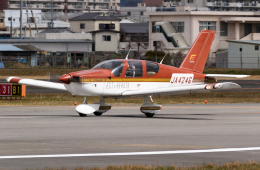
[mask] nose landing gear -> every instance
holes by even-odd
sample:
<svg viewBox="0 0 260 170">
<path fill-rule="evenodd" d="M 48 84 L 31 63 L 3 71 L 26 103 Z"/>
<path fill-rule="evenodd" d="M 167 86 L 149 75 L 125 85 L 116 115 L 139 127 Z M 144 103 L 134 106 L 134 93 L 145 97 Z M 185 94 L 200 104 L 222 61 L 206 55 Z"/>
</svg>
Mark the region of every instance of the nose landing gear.
<svg viewBox="0 0 260 170">
<path fill-rule="evenodd" d="M 84 97 L 84 99 L 83 104 L 79 105 L 76 107 L 76 111 L 77 111 L 80 117 L 85 117 L 89 114 L 90 114 L 94 113 L 96 116 L 100 116 L 105 112 L 106 112 L 111 109 L 111 105 L 105 103 L 105 101 L 103 97 L 100 97 L 100 102 L 92 104 L 87 104 L 86 97 Z"/>
</svg>

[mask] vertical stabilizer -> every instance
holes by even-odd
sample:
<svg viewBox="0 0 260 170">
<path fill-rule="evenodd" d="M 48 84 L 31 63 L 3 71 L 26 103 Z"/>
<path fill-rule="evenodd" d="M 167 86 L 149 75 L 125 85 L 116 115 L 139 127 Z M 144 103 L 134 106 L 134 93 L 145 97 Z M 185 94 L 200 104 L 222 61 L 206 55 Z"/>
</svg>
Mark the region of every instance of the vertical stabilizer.
<svg viewBox="0 0 260 170">
<path fill-rule="evenodd" d="M 195 72 L 202 73 L 204 69 L 207 58 L 213 41 L 215 37 L 215 31 L 213 30 L 202 30 L 193 44 L 191 48 L 187 54 L 185 58 L 180 67 L 182 69 L 186 69 Z"/>
</svg>

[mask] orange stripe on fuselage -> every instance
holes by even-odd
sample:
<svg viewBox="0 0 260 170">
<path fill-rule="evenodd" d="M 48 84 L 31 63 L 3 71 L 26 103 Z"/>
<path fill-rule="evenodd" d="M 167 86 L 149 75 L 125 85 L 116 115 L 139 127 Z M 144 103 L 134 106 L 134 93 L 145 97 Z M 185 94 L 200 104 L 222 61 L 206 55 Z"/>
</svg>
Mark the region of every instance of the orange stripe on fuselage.
<svg viewBox="0 0 260 170">
<path fill-rule="evenodd" d="M 170 82 L 171 79 L 165 78 L 166 79 L 160 78 L 156 79 L 152 79 L 136 78 L 126 78 L 122 79 L 118 78 L 113 79 L 113 78 L 111 79 L 81 79 L 81 82 Z M 204 79 L 194 79 L 193 82 L 204 82 Z"/>
</svg>

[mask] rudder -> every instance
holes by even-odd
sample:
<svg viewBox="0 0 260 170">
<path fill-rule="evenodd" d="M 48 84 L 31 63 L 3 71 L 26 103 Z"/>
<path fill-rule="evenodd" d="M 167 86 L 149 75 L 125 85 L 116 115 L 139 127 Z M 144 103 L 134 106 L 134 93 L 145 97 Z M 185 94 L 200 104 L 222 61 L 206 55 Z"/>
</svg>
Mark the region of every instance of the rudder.
<svg viewBox="0 0 260 170">
<path fill-rule="evenodd" d="M 202 30 L 193 44 L 191 48 L 187 54 L 185 58 L 180 67 L 180 68 L 189 70 L 195 72 L 202 73 L 204 69 L 207 58 L 213 41 L 214 40 L 216 31 L 212 30 Z"/>
</svg>

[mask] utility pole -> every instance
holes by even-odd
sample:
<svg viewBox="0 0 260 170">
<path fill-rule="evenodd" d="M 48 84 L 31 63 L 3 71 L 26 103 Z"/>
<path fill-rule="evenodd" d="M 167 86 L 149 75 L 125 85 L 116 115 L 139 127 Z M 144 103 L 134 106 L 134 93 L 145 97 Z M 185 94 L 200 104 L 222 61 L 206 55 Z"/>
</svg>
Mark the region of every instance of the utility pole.
<svg viewBox="0 0 260 170">
<path fill-rule="evenodd" d="M 12 18 L 12 15 L 11 16 L 10 18 L 11 19 L 10 39 L 12 39 L 12 35 L 13 33 L 12 33 L 12 29 L 14 28 L 12 27 L 13 18 Z M 12 14 L 12 13 L 11 13 Z"/>
<path fill-rule="evenodd" d="M 20 39 L 22 39 L 22 3 L 23 5 L 22 1 L 23 0 L 20 0 Z"/>
<path fill-rule="evenodd" d="M 54 27 L 53 18 L 53 0 L 51 0 L 51 23 L 50 27 L 53 28 Z"/>
</svg>

